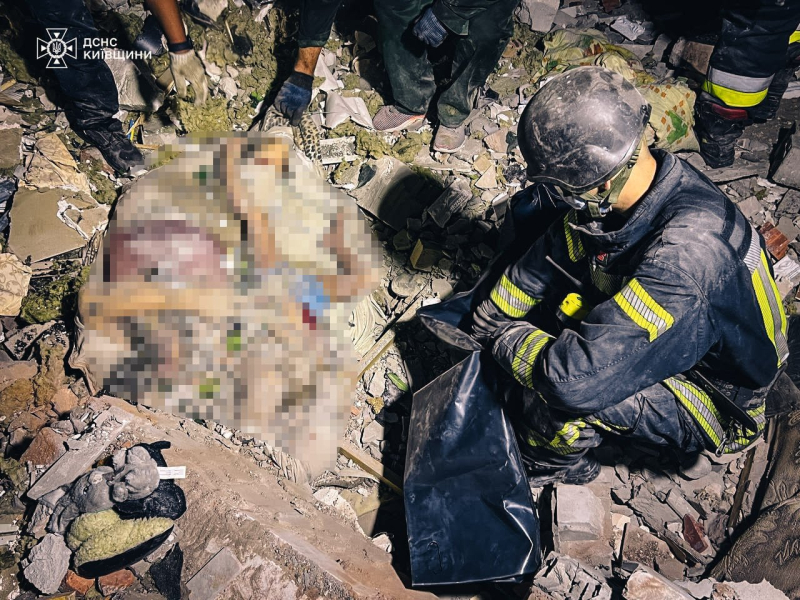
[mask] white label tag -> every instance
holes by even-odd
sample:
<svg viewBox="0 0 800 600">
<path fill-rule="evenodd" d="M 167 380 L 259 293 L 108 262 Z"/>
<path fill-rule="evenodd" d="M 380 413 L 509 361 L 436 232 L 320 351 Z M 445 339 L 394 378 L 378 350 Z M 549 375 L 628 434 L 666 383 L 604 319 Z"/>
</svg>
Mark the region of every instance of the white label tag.
<svg viewBox="0 0 800 600">
<path fill-rule="evenodd" d="M 186 477 L 186 466 L 175 466 L 173 467 L 157 467 L 158 469 L 160 479 L 182 479 Z"/>
</svg>

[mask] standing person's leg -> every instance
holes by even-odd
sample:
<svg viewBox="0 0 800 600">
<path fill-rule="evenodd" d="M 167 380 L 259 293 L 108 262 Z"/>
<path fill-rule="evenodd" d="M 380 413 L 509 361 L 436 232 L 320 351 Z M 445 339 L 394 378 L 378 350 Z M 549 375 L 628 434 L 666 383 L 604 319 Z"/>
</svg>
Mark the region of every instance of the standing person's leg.
<svg viewBox="0 0 800 600">
<path fill-rule="evenodd" d="M 394 131 L 402 129 L 422 119 L 436 90 L 432 66 L 427 57 L 427 46 L 412 34 L 413 23 L 430 4 L 432 0 L 378 0 L 375 4 L 385 65 L 392 89 L 394 105 L 382 108 L 373 120 L 376 129 L 384 131 Z"/>
<path fill-rule="evenodd" d="M 774 0 L 761 0 L 760 4 L 752 8 L 736 8 L 724 11 L 722 28 L 719 39 L 710 60 L 708 75 L 696 107 L 696 127 L 703 157 L 711 167 L 729 166 L 733 162 L 735 143 L 752 120 L 749 112 L 765 100 L 775 74 L 785 67 L 789 41 L 800 19 L 800 0 L 787 0 L 779 7 Z"/>
<path fill-rule="evenodd" d="M 434 150 L 444 152 L 453 152 L 462 146 L 465 140 L 465 132 L 462 126 L 471 113 L 477 91 L 484 83 L 496 66 L 513 32 L 513 23 L 512 14 L 519 0 L 499 0 L 470 21 L 467 35 L 459 37 L 455 45 L 452 70 L 452 81 L 439 98 L 437 107 L 440 126 L 434 141 Z"/>
<path fill-rule="evenodd" d="M 75 58 L 65 55 L 66 68 L 51 69 L 59 82 L 62 92 L 69 102 L 64 108 L 71 125 L 82 138 L 96 145 L 111 166 L 123 173 L 141 165 L 143 161 L 141 154 L 123 134 L 121 123 L 113 117 L 119 109 L 117 88 L 110 70 L 103 60 L 98 58 L 84 58 L 84 40 L 101 37 L 83 0 L 29 0 L 31 12 L 44 27 L 50 29 L 66 29 L 65 40 L 75 39 Z"/>
</svg>

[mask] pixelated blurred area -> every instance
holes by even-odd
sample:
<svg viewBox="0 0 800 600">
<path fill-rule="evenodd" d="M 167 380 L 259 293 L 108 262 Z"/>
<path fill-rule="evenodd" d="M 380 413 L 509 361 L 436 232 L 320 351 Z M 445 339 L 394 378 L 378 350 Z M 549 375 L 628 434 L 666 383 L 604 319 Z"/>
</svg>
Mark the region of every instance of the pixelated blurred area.
<svg viewBox="0 0 800 600">
<path fill-rule="evenodd" d="M 293 145 L 290 129 L 274 128 L 271 132 L 189 137 L 176 150 L 180 156 L 138 180 L 119 201 L 97 259 L 79 298 L 79 342 L 71 362 L 87 374 L 94 391 L 105 387 L 111 394 L 186 417 L 216 421 L 261 439 L 311 465 L 313 470 L 333 463 L 337 441 L 343 434 L 358 366 L 347 322 L 356 303 L 378 286 L 381 255 L 366 222 L 351 199 L 319 177 L 314 168 Z"/>
</svg>

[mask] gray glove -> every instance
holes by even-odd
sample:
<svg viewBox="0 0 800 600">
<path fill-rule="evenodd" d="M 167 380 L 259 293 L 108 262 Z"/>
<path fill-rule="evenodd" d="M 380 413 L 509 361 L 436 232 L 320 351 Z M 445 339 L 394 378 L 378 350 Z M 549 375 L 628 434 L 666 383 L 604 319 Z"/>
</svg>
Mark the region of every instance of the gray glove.
<svg viewBox="0 0 800 600">
<path fill-rule="evenodd" d="M 175 84 L 177 93 L 180 98 L 187 99 L 187 80 L 192 86 L 195 93 L 195 105 L 204 104 L 208 96 L 208 86 L 205 74 L 205 69 L 200 59 L 194 51 L 190 51 L 178 54 L 170 52 L 170 67 Z"/>
</svg>

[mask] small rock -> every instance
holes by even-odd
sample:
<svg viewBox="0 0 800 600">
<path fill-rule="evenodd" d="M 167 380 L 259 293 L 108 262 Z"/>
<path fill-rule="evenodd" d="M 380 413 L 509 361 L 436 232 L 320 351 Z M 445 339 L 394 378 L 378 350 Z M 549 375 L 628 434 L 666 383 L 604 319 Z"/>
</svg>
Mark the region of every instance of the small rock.
<svg viewBox="0 0 800 600">
<path fill-rule="evenodd" d="M 762 209 L 761 205 L 756 197 L 751 196 L 737 204 L 739 209 L 747 219 L 752 219 Z"/>
<path fill-rule="evenodd" d="M 515 12 L 515 16 L 523 23 L 529 26 L 532 31 L 545 33 L 550 30 L 560 5 L 560 0 L 522 0 Z"/>
<path fill-rule="evenodd" d="M 509 132 L 512 131 L 508 128 L 502 128 L 494 133 L 483 138 L 483 141 L 489 149 L 500 154 L 507 154 L 509 145 L 507 140 Z"/>
<path fill-rule="evenodd" d="M 559 485 L 555 491 L 555 497 L 556 509 L 555 514 L 557 535 L 560 541 L 571 541 L 594 540 L 599 539 L 603 530 L 604 510 L 601 502 L 588 487 L 572 485 Z"/>
<path fill-rule="evenodd" d="M 640 566 L 628 580 L 624 592 L 624 598 L 627 600 L 693 600 L 692 596 L 667 580 L 663 577 L 647 567 Z"/>
<path fill-rule="evenodd" d="M 491 168 L 486 170 L 483 174 L 475 183 L 476 188 L 484 190 L 488 190 L 497 188 L 496 170 L 495 168 Z"/>
<path fill-rule="evenodd" d="M 47 534 L 30 552 L 28 556 L 23 562 L 23 573 L 27 581 L 43 593 L 50 594 L 56 593 L 68 570 L 71 552 L 66 545 L 62 536 L 54 534 Z"/>
<path fill-rule="evenodd" d="M 392 242 L 395 249 L 399 251 L 405 251 L 411 248 L 412 242 L 413 244 L 413 239 L 407 229 L 403 229 L 396 234 L 392 239 Z"/>
<path fill-rule="evenodd" d="M 79 398 L 68 388 L 64 388 L 57 391 L 51 400 L 53 406 L 53 410 L 61 416 L 69 412 L 77 406 Z"/>
<path fill-rule="evenodd" d="M 424 287 L 425 283 L 425 278 L 421 277 L 417 274 L 404 273 L 391 280 L 390 285 L 391 291 L 397 296 L 405 298 L 414 295 Z"/>
<path fill-rule="evenodd" d="M 129 587 L 135 583 L 136 579 L 133 573 L 129 570 L 123 569 L 98 578 L 98 588 L 104 596 L 109 596 Z"/>
<path fill-rule="evenodd" d="M 702 527 L 690 514 L 686 514 L 683 519 L 683 537 L 696 552 L 703 552 L 708 548 L 708 544 L 705 538 L 704 532 Z"/>
<path fill-rule="evenodd" d="M 773 171 L 772 180 L 782 186 L 800 189 L 800 134 L 795 133 L 792 135 L 786 135 L 782 137 L 774 154 L 775 158 L 771 170 Z"/>
<path fill-rule="evenodd" d="M 227 98 L 231 99 L 235 98 L 238 94 L 238 87 L 236 83 L 232 77 L 226 76 L 227 77 L 222 77 L 219 83 L 219 88 Z"/>
<path fill-rule="evenodd" d="M 364 446 L 384 440 L 384 427 L 378 421 L 374 421 L 365 427 L 361 437 L 361 441 Z"/>
<path fill-rule="evenodd" d="M 440 249 L 434 244 L 430 242 L 425 242 L 418 240 L 410 257 L 410 262 L 414 268 L 423 271 L 430 271 L 433 266 L 438 262 L 442 254 Z"/>
<path fill-rule="evenodd" d="M 783 215 L 778 222 L 777 229 L 788 239 L 790 243 L 796 240 L 800 232 L 794 224 L 792 219 Z"/>
<path fill-rule="evenodd" d="M 710 460 L 703 454 L 697 454 L 693 461 L 685 463 L 680 465 L 679 470 L 680 475 L 689 480 L 696 480 L 706 476 L 711 472 L 712 468 Z"/>
</svg>

